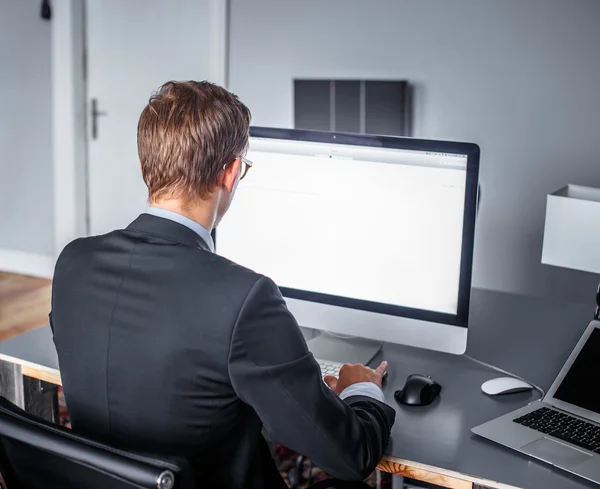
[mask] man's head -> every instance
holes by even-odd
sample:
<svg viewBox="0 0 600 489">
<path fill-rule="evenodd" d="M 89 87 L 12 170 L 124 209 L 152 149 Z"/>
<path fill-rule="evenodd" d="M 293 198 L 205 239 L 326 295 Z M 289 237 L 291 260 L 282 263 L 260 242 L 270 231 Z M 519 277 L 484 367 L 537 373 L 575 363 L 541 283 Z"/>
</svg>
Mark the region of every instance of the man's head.
<svg viewBox="0 0 600 489">
<path fill-rule="evenodd" d="M 202 223 L 212 228 L 222 217 L 228 209 L 245 166 L 241 160 L 247 150 L 251 115 L 249 109 L 234 95 L 222 88 L 207 82 L 167 82 L 152 96 L 142 113 L 138 125 L 138 151 L 143 178 L 148 188 L 150 204 L 190 209 L 202 208 L 211 213 L 210 222 Z"/>
</svg>

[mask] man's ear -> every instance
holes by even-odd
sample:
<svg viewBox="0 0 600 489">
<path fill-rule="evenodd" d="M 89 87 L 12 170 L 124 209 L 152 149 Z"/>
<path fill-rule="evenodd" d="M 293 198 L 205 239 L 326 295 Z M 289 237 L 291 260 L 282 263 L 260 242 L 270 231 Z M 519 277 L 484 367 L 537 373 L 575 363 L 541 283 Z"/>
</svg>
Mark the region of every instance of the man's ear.
<svg viewBox="0 0 600 489">
<path fill-rule="evenodd" d="M 221 185 L 226 188 L 228 192 L 232 193 L 235 187 L 238 177 L 240 173 L 241 158 L 239 157 L 225 167 L 223 171 L 221 181 Z"/>
</svg>

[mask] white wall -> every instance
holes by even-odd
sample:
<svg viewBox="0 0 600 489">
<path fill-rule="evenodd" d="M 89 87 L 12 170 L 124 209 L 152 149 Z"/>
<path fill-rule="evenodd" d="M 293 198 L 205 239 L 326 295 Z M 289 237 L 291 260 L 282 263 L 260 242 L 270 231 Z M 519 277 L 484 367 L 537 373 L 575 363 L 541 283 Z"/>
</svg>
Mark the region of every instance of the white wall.
<svg viewBox="0 0 600 489">
<path fill-rule="evenodd" d="M 482 147 L 481 176 L 483 194 L 477 233 L 474 285 L 498 290 L 593 301 L 598 276 L 540 265 L 546 194 L 569 182 L 600 187 L 600 3 L 596 0 L 376 0 L 306 0 L 286 3 L 279 0 L 231 0 L 229 87 L 251 107 L 256 125 L 293 127 L 292 79 L 296 77 L 408 79 L 416 85 L 415 136 L 473 141 Z"/>
<path fill-rule="evenodd" d="M 50 255 L 54 253 L 53 218 L 52 151 L 51 116 L 51 23 L 40 19 L 40 0 L 2 0 L 0 4 L 0 247 L 1 253 L 14 251 Z"/>
</svg>

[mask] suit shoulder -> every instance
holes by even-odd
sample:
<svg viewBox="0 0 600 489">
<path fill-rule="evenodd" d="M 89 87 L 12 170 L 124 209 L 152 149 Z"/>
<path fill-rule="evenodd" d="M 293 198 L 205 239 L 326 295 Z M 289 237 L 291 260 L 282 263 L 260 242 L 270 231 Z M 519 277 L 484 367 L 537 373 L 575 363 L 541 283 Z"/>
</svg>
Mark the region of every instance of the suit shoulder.
<svg viewBox="0 0 600 489">
<path fill-rule="evenodd" d="M 80 254 L 91 249 L 96 242 L 104 237 L 110 235 L 102 235 L 98 236 L 94 236 L 77 238 L 66 245 L 61 252 L 58 259 L 61 260 L 61 258 L 67 259 Z"/>
<path fill-rule="evenodd" d="M 87 237 L 81 237 L 83 238 L 78 238 L 72 241 L 66 245 L 60 253 L 59 258 L 64 256 L 65 257 L 71 256 L 73 254 L 84 249 L 91 238 Z"/>
<path fill-rule="evenodd" d="M 57 260 L 57 266 L 62 263 L 68 261 L 72 258 L 82 253 L 88 246 L 90 238 L 78 238 L 72 241 L 66 245 L 60 253 Z"/>
<path fill-rule="evenodd" d="M 208 266 L 215 269 L 220 274 L 225 277 L 243 281 L 250 284 L 253 284 L 264 277 L 264 276 L 248 268 L 236 263 L 229 259 L 220 255 L 202 250 L 189 248 L 189 252 L 194 254 L 198 261 L 198 264 L 204 267 Z"/>
<path fill-rule="evenodd" d="M 87 257 L 100 246 L 102 242 L 119 232 L 120 231 L 113 231 L 113 232 L 103 235 L 84 237 L 78 238 L 72 241 L 65 246 L 59 255 L 56 263 L 55 270 L 69 263 L 77 262 Z"/>
</svg>

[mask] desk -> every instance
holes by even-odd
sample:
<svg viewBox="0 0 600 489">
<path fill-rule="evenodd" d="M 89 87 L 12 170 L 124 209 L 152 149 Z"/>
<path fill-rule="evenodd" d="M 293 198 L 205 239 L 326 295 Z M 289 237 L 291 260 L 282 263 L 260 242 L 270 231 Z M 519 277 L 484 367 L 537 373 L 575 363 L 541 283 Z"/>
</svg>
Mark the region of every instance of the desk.
<svg viewBox="0 0 600 489">
<path fill-rule="evenodd" d="M 20 366 L 21 374 L 58 385 L 62 385 L 60 377 L 58 359 L 54 345 L 52 336 L 52 332 L 49 326 L 45 326 L 17 336 L 5 341 L 0 342 L 0 360 Z"/>
<path fill-rule="evenodd" d="M 537 397 L 534 393 L 515 394 L 502 398 L 490 398 L 481 393 L 480 384 L 498 374 L 461 357 L 385 343 L 377 361 L 385 358 L 389 363 L 389 375 L 384 390 L 389 403 L 396 409 L 397 419 L 392 431 L 392 439 L 379 469 L 430 482 L 453 489 L 491 488 L 550 489 L 592 489 L 598 486 L 470 434 L 471 427 L 523 406 Z M 473 290 L 468 353 L 476 358 L 512 371 L 547 389 L 592 317 L 594 305 L 566 304 L 555 301 L 480 290 Z M 61 381 L 49 326 L 0 343 L 0 359 L 22 365 L 22 373 L 56 383 Z M 431 376 L 444 386 L 440 400 L 425 408 L 398 406 L 393 399 L 393 392 L 402 386 L 407 375 L 412 373 L 423 373 Z"/>
<path fill-rule="evenodd" d="M 471 434 L 471 428 L 493 418 L 519 408 L 538 398 L 537 393 L 523 393 L 497 398 L 488 397 L 479 389 L 483 382 L 497 376 L 497 374 L 462 357 L 417 350 L 396 345 L 385 345 L 383 355 L 390 364 L 388 385 L 383 386 L 387 401 L 393 400 L 393 394 L 409 373 L 420 373 L 430 375 L 443 386 L 442 395 L 432 405 L 423 407 L 400 406 L 391 401 L 396 410 L 396 422 L 392 430 L 392 442 L 385 453 L 393 458 L 384 460 L 380 465 L 381 469 L 432 482 L 447 487 L 465 489 L 473 487 L 473 483 L 490 488 L 516 487 L 526 489 L 580 489 L 598 487 Z M 411 474 L 415 468 L 426 471 L 416 473 L 417 477 Z M 394 458 L 401 459 L 394 462 L 400 465 L 400 471 L 392 462 Z M 467 477 L 459 474 L 470 474 L 476 477 Z"/>
</svg>

